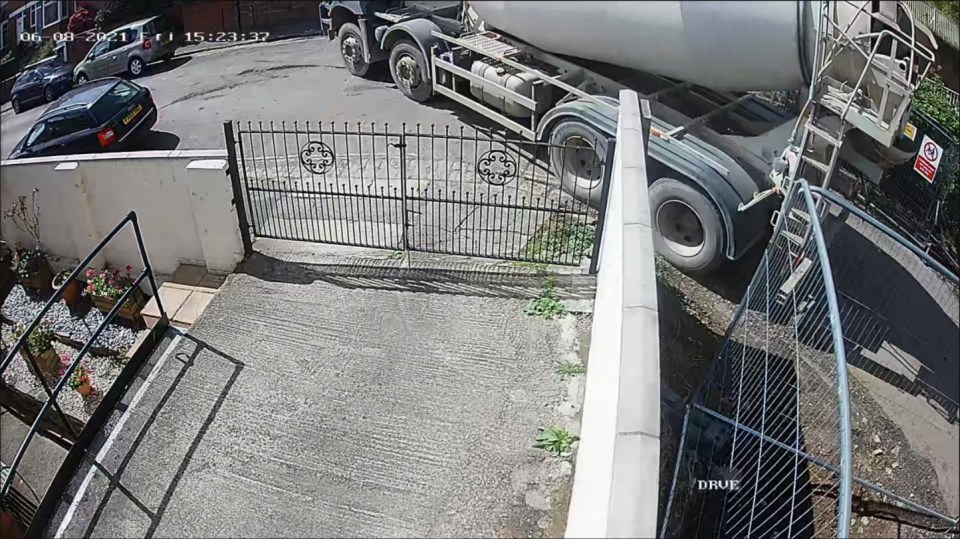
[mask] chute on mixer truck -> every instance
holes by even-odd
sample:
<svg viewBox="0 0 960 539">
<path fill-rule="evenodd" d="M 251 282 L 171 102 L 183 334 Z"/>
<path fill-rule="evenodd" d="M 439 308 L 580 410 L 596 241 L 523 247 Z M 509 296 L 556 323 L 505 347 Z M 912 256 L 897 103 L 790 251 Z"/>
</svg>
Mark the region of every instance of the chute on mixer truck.
<svg viewBox="0 0 960 539">
<path fill-rule="evenodd" d="M 564 189 L 575 197 L 599 206 L 601 171 L 596 161 L 606 153 L 605 141 L 616 133 L 619 90 L 629 87 L 651 103 L 652 117 L 648 172 L 652 222 L 657 251 L 683 271 L 707 271 L 742 256 L 764 235 L 780 194 L 795 177 L 850 193 L 859 181 L 879 181 L 884 169 L 911 157 L 896 145 L 913 95 L 933 61 L 936 42 L 902 2 L 823 1 L 715 2 L 568 2 L 500 1 L 440 2 L 327 0 L 320 7 L 321 26 L 337 41 L 347 69 L 356 76 L 366 76 L 373 64 L 384 62 L 401 93 L 416 101 L 447 98 L 475 111 L 523 137 L 569 148 L 550 154 L 551 165 L 561 177 Z M 797 91 L 800 99 L 793 113 L 774 106 L 754 93 L 762 91 Z"/>
</svg>

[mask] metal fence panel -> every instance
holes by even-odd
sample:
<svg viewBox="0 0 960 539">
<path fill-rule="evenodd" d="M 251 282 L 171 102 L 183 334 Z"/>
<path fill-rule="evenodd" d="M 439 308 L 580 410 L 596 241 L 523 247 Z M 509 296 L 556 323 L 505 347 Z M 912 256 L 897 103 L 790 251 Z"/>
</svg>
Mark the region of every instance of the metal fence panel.
<svg viewBox="0 0 960 539">
<path fill-rule="evenodd" d="M 673 489 L 664 521 L 663 534 L 672 537 L 708 535 L 738 537 L 846 536 L 849 523 L 850 499 L 850 429 L 845 364 L 839 313 L 823 237 L 817 220 L 815 204 L 805 181 L 794 184 L 782 209 L 772 239 L 731 324 L 707 382 L 688 407 Z"/>
<path fill-rule="evenodd" d="M 707 382 L 689 403 L 662 528 L 664 536 L 832 536 L 873 537 L 900 536 L 957 536 L 960 507 L 960 422 L 957 415 L 960 396 L 960 301 L 957 276 L 901 234 L 834 193 L 798 181 L 785 200 L 773 236 L 723 342 Z"/>
</svg>

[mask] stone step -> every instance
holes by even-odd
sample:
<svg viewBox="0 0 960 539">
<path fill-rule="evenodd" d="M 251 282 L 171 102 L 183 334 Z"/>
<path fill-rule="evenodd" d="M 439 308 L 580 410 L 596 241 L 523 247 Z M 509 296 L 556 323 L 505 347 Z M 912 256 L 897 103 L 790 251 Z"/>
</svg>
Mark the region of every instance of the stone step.
<svg viewBox="0 0 960 539">
<path fill-rule="evenodd" d="M 217 291 L 224 281 L 225 277 L 208 273 L 205 268 L 199 266 L 181 265 L 168 280 L 161 285 L 157 295 L 151 298 L 141 313 L 147 327 L 151 329 L 156 326 L 160 318 L 160 311 L 157 302 L 158 296 L 172 325 L 182 329 L 189 329 L 197 320 L 212 300 Z"/>
</svg>

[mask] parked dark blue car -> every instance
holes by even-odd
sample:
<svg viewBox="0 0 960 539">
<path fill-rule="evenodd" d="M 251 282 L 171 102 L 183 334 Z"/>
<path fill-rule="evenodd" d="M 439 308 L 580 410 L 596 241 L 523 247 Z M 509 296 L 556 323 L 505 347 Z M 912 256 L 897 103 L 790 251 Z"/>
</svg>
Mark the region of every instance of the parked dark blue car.
<svg viewBox="0 0 960 539">
<path fill-rule="evenodd" d="M 33 104 L 51 102 L 70 90 L 74 85 L 73 74 L 74 64 L 62 64 L 60 65 L 46 65 L 32 68 L 25 70 L 16 81 L 11 91 L 11 104 L 14 112 L 18 114 Z"/>
<path fill-rule="evenodd" d="M 129 141 L 150 130 L 156 121 L 158 112 L 149 90 L 135 83 L 118 78 L 112 77 L 93 81 L 76 88 L 65 94 L 48 108 L 11 152 L 10 159 L 44 156 L 102 152 L 122 147 Z"/>
</svg>

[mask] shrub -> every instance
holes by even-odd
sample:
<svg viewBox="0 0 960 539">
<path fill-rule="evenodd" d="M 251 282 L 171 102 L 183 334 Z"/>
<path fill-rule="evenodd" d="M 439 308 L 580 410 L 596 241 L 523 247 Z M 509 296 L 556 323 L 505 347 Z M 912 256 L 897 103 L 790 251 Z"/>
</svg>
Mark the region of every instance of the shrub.
<svg viewBox="0 0 960 539">
<path fill-rule="evenodd" d="M 50 329 L 42 325 L 40 325 L 33 330 L 28 336 L 26 346 L 30 354 L 36 356 L 40 355 L 53 348 L 53 342 L 55 339 L 55 333 Z M 20 335 L 26 331 L 26 327 L 22 325 L 18 325 L 17 331 Z"/>
<path fill-rule="evenodd" d="M 67 31 L 75 34 L 92 29 L 95 25 L 95 17 L 94 12 L 89 9 L 88 6 L 82 5 L 77 8 L 77 9 L 69 18 L 67 26 Z"/>
<path fill-rule="evenodd" d="M 912 106 L 922 111 L 930 116 L 950 133 L 955 139 L 960 139 L 960 113 L 956 105 L 951 104 L 948 99 L 949 89 L 937 75 L 931 75 L 926 78 L 916 92 L 912 102 Z"/>
</svg>

